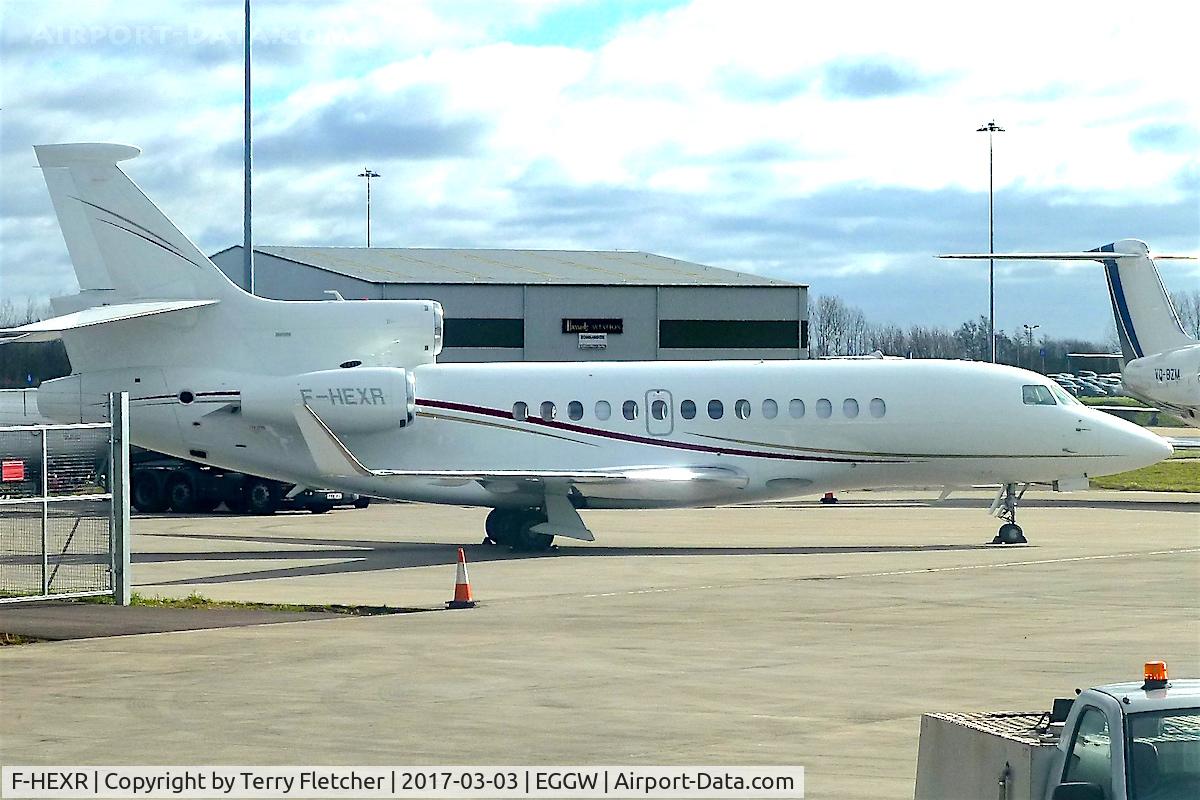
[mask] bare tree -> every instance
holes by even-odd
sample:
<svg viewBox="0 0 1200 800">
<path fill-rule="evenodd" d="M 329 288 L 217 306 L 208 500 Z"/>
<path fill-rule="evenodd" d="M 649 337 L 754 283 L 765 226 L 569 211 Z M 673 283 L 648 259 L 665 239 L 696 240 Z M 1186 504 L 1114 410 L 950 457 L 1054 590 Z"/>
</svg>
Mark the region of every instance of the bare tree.
<svg viewBox="0 0 1200 800">
<path fill-rule="evenodd" d="M 1180 290 L 1171 293 L 1171 300 L 1174 306 L 1186 333 L 1195 338 L 1200 339 L 1200 290 L 1193 290 L 1189 292 Z"/>
<path fill-rule="evenodd" d="M 0 298 L 0 327 L 13 327 L 26 324 L 46 318 L 52 314 L 47 300 L 30 297 L 26 301 L 23 308 L 13 301 L 11 297 Z"/>
</svg>

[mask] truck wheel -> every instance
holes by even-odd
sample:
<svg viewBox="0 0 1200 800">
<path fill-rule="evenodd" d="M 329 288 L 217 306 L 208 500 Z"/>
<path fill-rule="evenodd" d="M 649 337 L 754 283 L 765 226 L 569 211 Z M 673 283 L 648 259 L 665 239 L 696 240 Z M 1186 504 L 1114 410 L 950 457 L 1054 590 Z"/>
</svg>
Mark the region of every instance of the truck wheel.
<svg viewBox="0 0 1200 800">
<path fill-rule="evenodd" d="M 178 475 L 171 479 L 167 492 L 171 509 L 175 512 L 186 514 L 196 512 L 196 492 L 194 484 L 191 478 L 185 475 Z"/>
<path fill-rule="evenodd" d="M 271 481 L 263 479 L 251 479 L 245 485 L 243 491 L 247 512 L 256 515 L 273 515 L 279 507 L 279 494 L 278 485 Z"/>
<path fill-rule="evenodd" d="M 371 498 L 363 496 L 354 501 L 354 507 L 358 509 L 363 509 L 367 508 L 370 504 Z"/>
<path fill-rule="evenodd" d="M 135 474 L 131 490 L 131 503 L 136 510 L 143 513 L 162 513 L 167 509 L 168 503 L 161 486 L 154 476 L 144 472 Z"/>
</svg>

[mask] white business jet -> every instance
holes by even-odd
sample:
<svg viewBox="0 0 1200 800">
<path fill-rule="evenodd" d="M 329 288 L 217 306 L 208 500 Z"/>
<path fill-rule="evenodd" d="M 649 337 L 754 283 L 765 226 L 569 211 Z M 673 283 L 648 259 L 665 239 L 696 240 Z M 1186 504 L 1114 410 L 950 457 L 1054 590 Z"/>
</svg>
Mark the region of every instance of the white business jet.
<svg viewBox="0 0 1200 800">
<path fill-rule="evenodd" d="M 597 508 L 655 508 L 737 503 L 867 487 L 1002 485 L 996 504 L 1003 542 L 1024 541 L 1015 520 L 1018 485 L 1037 481 L 1065 489 L 1086 487 L 1088 478 L 1149 465 L 1172 453 L 1161 439 L 1119 419 L 1085 408 L 1045 377 L 1018 369 L 951 361 L 771 361 L 436 364 L 442 337 L 442 308 L 434 301 L 279 302 L 249 295 L 230 282 L 115 165 L 140 153 L 136 148 L 111 144 L 66 144 L 35 147 L 81 288 L 80 294 L 52 301 L 57 317 L 0 333 L 11 340 L 63 337 L 75 374 L 42 384 L 37 401 L 42 414 L 75 421 L 108 391 L 129 391 L 135 443 L 184 458 L 302 485 L 331 487 L 373 496 L 492 508 L 485 525 L 489 540 L 522 549 L 546 549 L 555 535 L 593 540 L 578 510 Z"/>
<path fill-rule="evenodd" d="M 951 254 L 942 258 L 1014 260 L 1095 260 L 1104 265 L 1116 325 L 1125 361 L 1122 371 L 1122 381 L 1127 391 L 1139 399 L 1176 413 L 1189 425 L 1200 427 L 1200 343 L 1185 332 L 1155 264 L 1155 259 L 1196 259 L 1189 255 L 1151 255 L 1148 246 L 1140 240 L 1126 239 L 1085 252 L 981 254 Z"/>
</svg>

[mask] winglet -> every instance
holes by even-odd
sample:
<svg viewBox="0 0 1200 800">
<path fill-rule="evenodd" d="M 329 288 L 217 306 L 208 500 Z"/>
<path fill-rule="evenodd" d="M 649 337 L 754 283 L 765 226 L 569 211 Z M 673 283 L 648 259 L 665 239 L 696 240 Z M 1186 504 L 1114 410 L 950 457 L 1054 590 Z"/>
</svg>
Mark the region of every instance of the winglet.
<svg viewBox="0 0 1200 800">
<path fill-rule="evenodd" d="M 322 474 L 332 477 L 370 477 L 375 474 L 359 461 L 307 404 L 296 406 L 293 410 L 294 417 L 311 455 L 318 469 Z"/>
</svg>

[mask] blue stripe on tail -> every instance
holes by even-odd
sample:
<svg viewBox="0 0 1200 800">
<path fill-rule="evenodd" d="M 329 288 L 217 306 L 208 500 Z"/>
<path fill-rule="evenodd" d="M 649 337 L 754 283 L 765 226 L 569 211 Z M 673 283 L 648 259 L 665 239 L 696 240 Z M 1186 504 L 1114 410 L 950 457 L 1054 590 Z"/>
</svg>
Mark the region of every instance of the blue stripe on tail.
<svg viewBox="0 0 1200 800">
<path fill-rule="evenodd" d="M 1103 260 L 1111 297 L 1119 322 L 1122 341 L 1128 348 L 1134 358 L 1141 358 L 1144 354 L 1137 337 L 1121 281 L 1117 260 Z M 1114 244 L 1107 244 L 1096 250 L 1099 252 L 1115 252 Z"/>
</svg>

